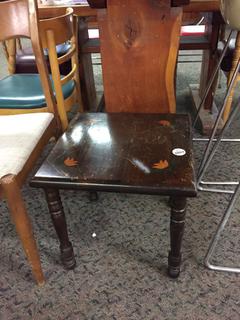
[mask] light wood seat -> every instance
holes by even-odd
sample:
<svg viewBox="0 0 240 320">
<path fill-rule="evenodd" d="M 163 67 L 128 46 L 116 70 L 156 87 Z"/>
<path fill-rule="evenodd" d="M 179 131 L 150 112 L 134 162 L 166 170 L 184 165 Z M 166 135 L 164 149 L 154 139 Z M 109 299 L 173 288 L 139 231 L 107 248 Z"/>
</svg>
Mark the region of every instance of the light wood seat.
<svg viewBox="0 0 240 320">
<path fill-rule="evenodd" d="M 0 167 L 0 178 L 1 178 L 10 173 L 16 176 L 23 169 L 24 165 L 27 161 L 39 140 L 53 119 L 55 115 L 45 112 L 47 113 L 38 113 L 28 114 L 0 116 L 0 160 L 1 158 Z"/>
</svg>

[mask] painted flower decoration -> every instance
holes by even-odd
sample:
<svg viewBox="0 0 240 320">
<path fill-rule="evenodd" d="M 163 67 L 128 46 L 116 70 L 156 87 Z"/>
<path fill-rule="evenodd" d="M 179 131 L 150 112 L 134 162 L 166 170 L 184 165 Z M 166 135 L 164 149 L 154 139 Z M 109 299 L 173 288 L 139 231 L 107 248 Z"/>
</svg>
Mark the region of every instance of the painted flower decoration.
<svg viewBox="0 0 240 320">
<path fill-rule="evenodd" d="M 64 164 L 69 167 L 72 167 L 77 166 L 78 162 L 78 161 L 73 158 L 69 157 L 68 157 L 64 160 Z"/>
<path fill-rule="evenodd" d="M 158 162 L 153 164 L 152 167 L 154 169 L 162 170 L 168 168 L 169 166 L 169 164 L 167 160 L 161 160 Z"/>
<path fill-rule="evenodd" d="M 170 126 L 170 122 L 167 120 L 160 120 L 159 123 L 161 126 L 169 127 Z"/>
</svg>

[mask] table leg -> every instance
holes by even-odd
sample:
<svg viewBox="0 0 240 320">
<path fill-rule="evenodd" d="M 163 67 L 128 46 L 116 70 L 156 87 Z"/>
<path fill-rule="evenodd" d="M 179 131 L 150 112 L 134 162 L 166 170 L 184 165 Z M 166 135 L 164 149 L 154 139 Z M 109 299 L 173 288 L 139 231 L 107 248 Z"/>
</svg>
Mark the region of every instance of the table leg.
<svg viewBox="0 0 240 320">
<path fill-rule="evenodd" d="M 186 198 L 182 197 L 171 197 L 169 203 L 171 207 L 171 211 L 170 232 L 170 247 L 171 247 L 168 258 L 168 273 L 170 277 L 174 278 L 178 277 L 180 273 L 181 255 L 181 249 L 182 239 L 184 231 L 185 217 L 186 202 Z"/>
<path fill-rule="evenodd" d="M 68 269 L 72 269 L 75 267 L 76 263 L 72 246 L 71 242 L 69 240 L 66 221 L 65 215 L 58 189 L 52 189 L 48 188 L 44 190 L 46 197 L 50 214 L 51 214 L 52 221 L 59 239 L 60 243 L 61 259 L 64 266 Z"/>
<path fill-rule="evenodd" d="M 218 13 L 208 13 L 205 18 L 208 22 L 206 27 L 210 44 L 209 50 L 203 50 L 203 59 L 201 68 L 201 72 L 199 92 L 200 97 L 202 98 L 205 92 L 208 83 L 217 62 L 217 48 L 218 42 L 219 32 L 221 21 Z M 217 79 L 212 86 L 204 104 L 204 109 L 211 110 L 213 101 L 213 94 L 215 90 Z"/>
<path fill-rule="evenodd" d="M 96 110 L 97 104 L 97 98 L 94 78 L 94 74 L 93 70 L 91 53 L 83 52 L 83 48 L 86 43 L 89 39 L 88 32 L 88 27 L 87 22 L 85 18 L 79 19 L 78 32 L 78 36 L 79 58 L 79 65 L 80 79 L 82 91 L 82 97 L 85 109 L 85 110 Z"/>
<path fill-rule="evenodd" d="M 205 93 L 210 78 L 216 65 L 218 60 L 217 53 L 217 47 L 220 27 L 223 23 L 220 12 L 214 12 L 212 13 L 205 13 L 206 29 L 206 33 L 208 37 L 209 45 L 209 49 L 203 51 L 203 56 L 201 70 L 200 82 L 199 86 L 194 84 L 190 84 L 194 107 L 197 110 Z M 217 111 L 217 108 L 214 102 L 213 96 L 216 89 L 217 81 L 217 76 L 216 79 L 212 85 L 210 90 L 205 100 L 204 107 L 201 111 L 199 115 L 199 123 L 203 133 L 205 134 L 209 134 L 213 127 Z"/>
</svg>

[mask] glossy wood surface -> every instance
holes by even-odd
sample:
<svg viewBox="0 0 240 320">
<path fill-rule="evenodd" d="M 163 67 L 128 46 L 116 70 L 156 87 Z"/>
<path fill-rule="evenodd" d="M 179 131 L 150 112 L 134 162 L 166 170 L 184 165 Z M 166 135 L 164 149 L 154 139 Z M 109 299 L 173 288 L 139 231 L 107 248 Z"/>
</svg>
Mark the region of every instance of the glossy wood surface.
<svg viewBox="0 0 240 320">
<path fill-rule="evenodd" d="M 189 119 L 187 115 L 155 114 L 116 114 L 93 113 L 91 114 L 81 114 L 76 117 L 65 134 L 59 140 L 50 154 L 36 174 L 31 183 L 33 186 L 49 188 L 65 188 L 139 193 L 191 196 L 196 196 L 195 180 L 193 168 L 193 160 L 191 148 L 191 133 Z M 176 147 L 185 150 L 186 154 L 182 156 L 177 156 L 172 153 Z"/>
<path fill-rule="evenodd" d="M 104 94 L 107 112 L 135 112 L 158 113 L 176 112 L 175 86 L 174 82 L 175 76 L 175 70 L 179 44 L 179 38 L 182 16 L 182 10 L 179 8 L 171 8 L 168 0 L 157 2 L 146 0 L 109 0 L 107 9 L 103 10 L 99 10 L 98 20 L 100 33 L 100 43 L 104 90 Z"/>
<path fill-rule="evenodd" d="M 219 11 L 219 1 L 217 0 L 208 1 L 202 0 L 195 1 L 191 0 L 189 5 L 187 5 L 183 6 L 183 11 L 186 12 L 206 12 Z M 74 10 L 75 14 L 82 17 L 95 16 L 97 15 L 97 10 L 92 8 L 89 7 L 91 6 L 85 5 L 71 5 L 71 6 Z M 69 7 L 69 5 L 55 6 L 44 6 L 40 5 L 39 10 L 41 14 L 42 15 L 46 16 L 53 13 L 57 14 L 61 14 L 65 12 L 66 7 Z"/>
</svg>

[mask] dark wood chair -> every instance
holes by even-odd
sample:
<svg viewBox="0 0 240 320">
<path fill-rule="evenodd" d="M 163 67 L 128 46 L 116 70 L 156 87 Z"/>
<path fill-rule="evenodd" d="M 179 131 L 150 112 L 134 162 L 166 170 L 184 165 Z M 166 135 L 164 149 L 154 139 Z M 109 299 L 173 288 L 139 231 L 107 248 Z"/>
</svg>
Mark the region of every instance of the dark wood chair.
<svg viewBox="0 0 240 320">
<path fill-rule="evenodd" d="M 170 8 L 170 1 L 128 0 L 109 0 L 107 10 L 99 11 L 104 85 L 106 97 L 106 113 L 86 113 L 76 116 L 66 132 L 60 139 L 31 182 L 32 186 L 44 188 L 53 222 L 60 241 L 61 258 L 65 268 L 73 268 L 76 263 L 71 242 L 69 241 L 65 216 L 58 189 L 87 190 L 93 192 L 101 191 L 164 195 L 170 196 L 171 215 L 170 232 L 170 249 L 168 261 L 168 272 L 171 277 L 176 277 L 180 274 L 181 254 L 181 245 L 184 227 L 186 198 L 196 196 L 195 176 L 193 167 L 191 127 L 188 115 L 175 115 L 175 105 L 174 77 L 181 22 L 181 8 Z M 160 39 L 157 45 L 155 38 Z"/>
</svg>

